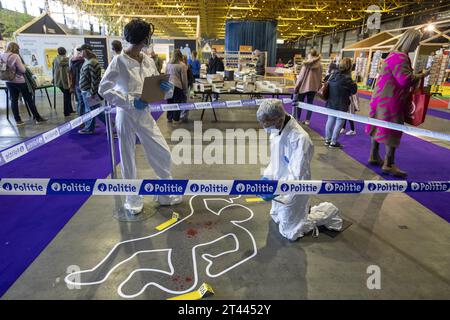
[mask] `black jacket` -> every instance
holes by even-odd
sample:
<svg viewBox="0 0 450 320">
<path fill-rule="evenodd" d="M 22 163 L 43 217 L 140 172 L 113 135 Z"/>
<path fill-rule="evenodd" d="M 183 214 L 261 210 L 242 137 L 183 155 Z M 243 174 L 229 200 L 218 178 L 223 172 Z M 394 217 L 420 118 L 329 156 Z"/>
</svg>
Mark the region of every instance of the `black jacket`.
<svg viewBox="0 0 450 320">
<path fill-rule="evenodd" d="M 70 62 L 70 69 L 72 80 L 72 88 L 79 87 L 79 83 L 80 73 L 82 67 L 84 63 L 84 59 L 80 58 L 82 59 L 72 59 Z"/>
<path fill-rule="evenodd" d="M 329 98 L 328 98 L 326 106 L 328 108 L 340 111 L 348 112 L 350 103 L 350 96 L 357 93 L 357 85 L 352 79 L 350 74 L 345 74 L 338 71 L 333 73 L 330 77 L 328 81 Z"/>
<path fill-rule="evenodd" d="M 217 71 L 224 71 L 224 64 L 220 58 L 216 56 L 215 58 L 210 57 L 208 64 L 207 74 L 216 74 Z"/>
</svg>

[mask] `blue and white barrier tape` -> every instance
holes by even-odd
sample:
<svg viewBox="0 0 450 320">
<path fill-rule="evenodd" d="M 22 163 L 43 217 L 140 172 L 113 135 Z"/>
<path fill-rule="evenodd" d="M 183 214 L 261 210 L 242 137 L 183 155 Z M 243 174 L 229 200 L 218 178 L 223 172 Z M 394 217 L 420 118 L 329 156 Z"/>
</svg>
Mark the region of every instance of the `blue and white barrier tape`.
<svg viewBox="0 0 450 320">
<path fill-rule="evenodd" d="M 376 119 L 365 116 L 353 114 L 346 112 L 338 111 L 331 109 L 314 105 L 299 102 L 296 107 L 303 109 L 327 115 L 335 116 L 341 118 L 358 122 L 391 129 L 404 132 L 405 133 L 413 135 L 419 135 L 441 140 L 450 141 L 450 134 L 432 131 L 411 126 L 408 126 L 399 124 Z M 286 99 L 291 102 L 291 99 Z"/>
<path fill-rule="evenodd" d="M 371 118 L 364 116 L 352 114 L 314 105 L 301 102 L 297 102 L 296 107 L 307 110 L 327 115 L 330 115 L 345 119 L 395 130 L 414 135 L 418 135 L 446 141 L 450 141 L 450 134 L 435 132 L 428 130 L 415 127 L 398 124 L 381 120 Z M 216 108 L 226 108 L 245 107 L 258 106 L 265 100 L 272 100 L 270 99 L 250 99 L 246 100 L 222 101 L 191 103 L 169 104 L 159 104 L 151 105 L 149 109 L 153 112 L 187 110 L 196 110 Z M 279 99 L 285 104 L 291 103 L 294 101 L 289 98 Z"/>
<path fill-rule="evenodd" d="M 98 115 L 106 109 L 102 106 L 92 111 L 74 119 L 42 134 L 40 134 L 30 139 L 18 144 L 8 148 L 0 152 L 0 166 L 12 161 L 50 142 L 75 128 L 79 127 L 83 123 L 93 118 Z"/>
<path fill-rule="evenodd" d="M 284 180 L 160 180 L 128 180 L 94 179 L 21 179 L 5 178 L 0 180 L 0 195 L 266 195 L 275 194 L 279 195 L 288 194 L 310 195 L 319 194 L 358 194 L 381 193 L 426 192 L 450 192 L 450 181 L 391 181 L 369 180 L 312 180 L 306 181 L 294 180 L 290 181 Z"/>
</svg>

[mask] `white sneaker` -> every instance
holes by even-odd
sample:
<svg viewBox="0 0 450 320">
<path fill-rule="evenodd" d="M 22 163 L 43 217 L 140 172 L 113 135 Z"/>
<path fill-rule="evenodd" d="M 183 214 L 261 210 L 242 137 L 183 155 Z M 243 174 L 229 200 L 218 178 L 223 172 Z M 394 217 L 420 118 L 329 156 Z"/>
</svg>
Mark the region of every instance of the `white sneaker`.
<svg viewBox="0 0 450 320">
<path fill-rule="evenodd" d="M 143 208 L 144 205 L 142 201 L 142 197 L 140 196 L 132 195 L 134 196 L 127 196 L 126 199 L 124 206 L 124 208 L 132 213 L 132 214 L 136 215 L 142 212 Z"/>
<path fill-rule="evenodd" d="M 155 201 L 159 203 L 159 205 L 164 206 L 170 206 L 178 204 L 182 202 L 182 196 L 180 195 L 176 195 L 164 196 L 158 195 L 160 196 L 155 196 Z"/>
<path fill-rule="evenodd" d="M 340 134 L 342 134 L 346 131 L 345 130 L 343 127 L 340 131 Z"/>
<path fill-rule="evenodd" d="M 305 120 L 307 121 L 304 121 L 304 125 L 309 126 L 310 125 L 310 121 L 309 120 Z"/>
<path fill-rule="evenodd" d="M 356 131 L 350 130 L 345 134 L 349 136 L 350 135 L 356 135 Z"/>
</svg>

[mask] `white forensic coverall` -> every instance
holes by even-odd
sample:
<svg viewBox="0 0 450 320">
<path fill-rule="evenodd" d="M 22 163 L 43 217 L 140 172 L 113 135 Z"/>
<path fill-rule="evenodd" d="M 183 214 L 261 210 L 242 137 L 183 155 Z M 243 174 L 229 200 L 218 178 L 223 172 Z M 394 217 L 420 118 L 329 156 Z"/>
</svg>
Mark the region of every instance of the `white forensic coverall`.
<svg viewBox="0 0 450 320">
<path fill-rule="evenodd" d="M 143 147 L 148 161 L 159 179 L 171 179 L 171 171 L 172 160 L 169 146 L 162 135 L 158 126 L 147 108 L 141 110 L 134 107 L 134 98 L 140 98 L 142 91 L 144 78 L 158 74 L 154 61 L 145 54 L 141 63 L 122 53 L 113 58 L 102 79 L 99 86 L 99 93 L 112 105 L 117 107 L 116 120 L 116 125 L 119 141 L 122 175 L 124 179 L 137 179 L 135 159 L 136 137 L 137 135 Z M 181 196 L 156 196 L 155 200 L 162 205 L 172 205 L 181 201 Z M 142 198 L 136 195 L 126 197 L 126 203 L 130 208 L 142 207 Z"/>
<path fill-rule="evenodd" d="M 271 151 L 270 162 L 264 172 L 264 176 L 270 179 L 277 180 L 311 180 L 311 175 L 310 164 L 313 156 L 314 148 L 313 144 L 308 134 L 298 123 L 294 118 L 291 118 L 282 130 L 281 134 L 273 132 L 270 136 L 270 147 Z M 284 204 L 272 200 L 272 208 L 270 214 L 272 218 L 279 226 L 279 233 L 288 239 L 293 241 L 307 233 L 313 230 L 318 226 L 324 225 L 329 229 L 339 231 L 342 227 L 342 220 L 338 214 L 338 210 L 333 204 L 325 202 L 310 209 L 309 199 L 309 195 L 302 195 L 288 194 L 275 197 Z"/>
</svg>

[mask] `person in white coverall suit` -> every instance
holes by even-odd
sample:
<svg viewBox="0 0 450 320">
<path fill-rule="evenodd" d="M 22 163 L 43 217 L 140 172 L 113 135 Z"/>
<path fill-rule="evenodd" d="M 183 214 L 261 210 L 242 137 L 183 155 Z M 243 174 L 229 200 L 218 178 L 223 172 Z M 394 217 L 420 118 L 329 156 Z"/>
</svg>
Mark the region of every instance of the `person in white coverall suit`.
<svg viewBox="0 0 450 320">
<path fill-rule="evenodd" d="M 300 126 L 296 120 L 286 113 L 280 100 L 264 100 L 257 112 L 257 118 L 261 125 L 270 135 L 270 148 L 271 152 L 270 163 L 264 171 L 263 179 L 278 180 L 311 180 L 310 164 L 313 156 L 314 146 L 307 132 Z M 342 220 L 338 214 L 338 210 L 333 204 L 325 202 L 310 209 L 309 195 L 287 194 L 285 195 L 266 195 L 261 197 L 267 201 L 272 201 L 272 207 L 270 214 L 274 222 L 279 223 L 279 232 L 286 238 L 293 241 L 313 230 L 317 230 L 317 226 L 324 225 L 329 229 L 338 230 L 342 229 Z"/>
<path fill-rule="evenodd" d="M 140 100 L 144 78 L 159 74 L 152 59 L 146 55 L 141 53 L 142 48 L 148 45 L 154 26 L 140 19 L 134 19 L 124 27 L 124 36 L 130 46 L 121 53 L 113 58 L 102 79 L 99 88 L 99 93 L 112 105 L 117 107 L 116 122 L 117 133 L 118 133 L 122 175 L 124 179 L 137 179 L 135 159 L 136 137 L 137 135 L 144 149 L 148 161 L 159 179 L 171 179 L 171 170 L 172 160 L 170 150 L 155 121 L 149 112 L 147 104 Z M 142 197 L 135 195 L 126 197 L 125 208 L 136 214 L 140 213 L 143 208 Z M 157 196 L 156 201 L 163 205 L 173 205 L 181 202 L 181 196 Z M 171 84 L 167 82 L 161 82 L 161 89 L 167 91 L 171 89 Z"/>
</svg>

